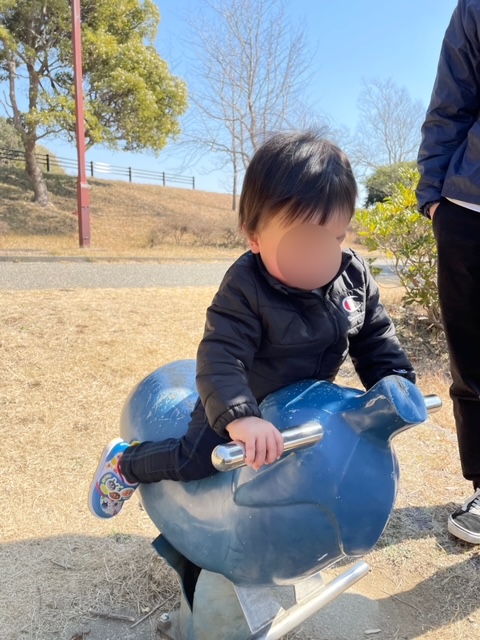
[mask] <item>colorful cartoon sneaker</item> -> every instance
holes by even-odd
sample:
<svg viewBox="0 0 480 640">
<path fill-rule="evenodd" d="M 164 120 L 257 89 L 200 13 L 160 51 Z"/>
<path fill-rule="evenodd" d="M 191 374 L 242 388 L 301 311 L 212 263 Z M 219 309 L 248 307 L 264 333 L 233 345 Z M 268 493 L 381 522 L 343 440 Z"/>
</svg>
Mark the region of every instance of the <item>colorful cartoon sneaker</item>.
<svg viewBox="0 0 480 640">
<path fill-rule="evenodd" d="M 108 519 L 118 514 L 122 508 L 125 501 L 131 497 L 138 485 L 129 483 L 123 476 L 120 470 L 119 463 L 125 450 L 132 445 L 117 437 L 107 444 L 103 452 L 98 466 L 91 484 L 88 499 L 88 506 L 94 516 L 104 519 Z"/>
</svg>

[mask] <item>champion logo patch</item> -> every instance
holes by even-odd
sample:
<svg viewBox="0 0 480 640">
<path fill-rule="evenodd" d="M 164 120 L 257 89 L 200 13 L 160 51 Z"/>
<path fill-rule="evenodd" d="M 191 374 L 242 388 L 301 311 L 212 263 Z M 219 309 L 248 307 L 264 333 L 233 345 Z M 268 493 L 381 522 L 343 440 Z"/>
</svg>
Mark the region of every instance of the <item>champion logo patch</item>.
<svg viewBox="0 0 480 640">
<path fill-rule="evenodd" d="M 358 309 L 360 305 L 356 302 L 354 297 L 353 296 L 349 296 L 345 298 L 344 298 L 342 302 L 342 305 L 345 310 L 349 313 L 353 313 L 354 312 Z"/>
</svg>

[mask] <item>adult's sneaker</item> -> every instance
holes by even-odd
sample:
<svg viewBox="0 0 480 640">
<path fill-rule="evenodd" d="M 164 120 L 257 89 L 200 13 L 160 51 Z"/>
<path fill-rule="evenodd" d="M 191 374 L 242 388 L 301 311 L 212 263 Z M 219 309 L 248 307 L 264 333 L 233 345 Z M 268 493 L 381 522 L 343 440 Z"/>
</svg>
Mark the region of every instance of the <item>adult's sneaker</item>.
<svg viewBox="0 0 480 640">
<path fill-rule="evenodd" d="M 448 529 L 451 534 L 464 541 L 474 544 L 480 544 L 480 488 L 477 488 L 474 494 L 466 500 L 462 507 L 457 510 L 449 517 L 448 524 Z"/>
<path fill-rule="evenodd" d="M 125 501 L 129 499 L 139 485 L 128 482 L 121 473 L 120 462 L 124 451 L 132 445 L 117 437 L 107 444 L 103 451 L 102 455 L 91 484 L 88 499 L 88 506 L 94 516 L 104 519 L 112 518 L 120 512 Z"/>
</svg>

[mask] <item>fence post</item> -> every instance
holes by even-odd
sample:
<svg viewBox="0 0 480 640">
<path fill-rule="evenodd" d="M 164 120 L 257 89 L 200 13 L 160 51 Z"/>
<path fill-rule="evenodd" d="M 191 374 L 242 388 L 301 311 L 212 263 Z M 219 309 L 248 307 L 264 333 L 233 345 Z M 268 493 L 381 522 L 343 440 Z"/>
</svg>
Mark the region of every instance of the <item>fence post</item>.
<svg viewBox="0 0 480 640">
<path fill-rule="evenodd" d="M 165 185 L 165 172 L 162 172 L 162 181 L 164 187 Z"/>
<path fill-rule="evenodd" d="M 132 181 L 132 168 L 130 167 L 128 167 L 129 182 L 131 183 Z"/>
<path fill-rule="evenodd" d="M 92 160 L 90 163 L 90 169 L 91 177 L 94 177 L 94 163 Z"/>
<path fill-rule="evenodd" d="M 192 179 L 192 189 L 195 190 L 195 176 L 193 176 Z"/>
<path fill-rule="evenodd" d="M 50 172 L 50 157 L 48 153 L 46 155 L 46 166 L 47 172 Z"/>
</svg>

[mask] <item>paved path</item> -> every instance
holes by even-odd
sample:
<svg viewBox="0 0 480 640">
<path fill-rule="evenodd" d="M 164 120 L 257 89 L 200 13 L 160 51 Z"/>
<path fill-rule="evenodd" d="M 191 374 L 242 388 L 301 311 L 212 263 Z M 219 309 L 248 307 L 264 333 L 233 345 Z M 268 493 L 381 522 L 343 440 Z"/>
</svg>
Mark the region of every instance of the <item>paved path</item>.
<svg viewBox="0 0 480 640">
<path fill-rule="evenodd" d="M 128 263 L 117 264 L 105 263 L 49 262 L 0 262 L 0 289 L 8 290 L 89 288 L 136 288 L 159 287 L 214 286 L 219 284 L 231 261 L 207 263 L 166 263 L 162 264 Z"/>
<path fill-rule="evenodd" d="M 65 262 L 60 259 L 55 262 L 22 262 L 6 261 L 0 262 L 0 290 L 26 290 L 92 288 L 135 288 L 201 286 L 218 286 L 231 261 L 208 262 L 132 263 L 111 263 Z M 396 276 L 386 264 L 382 264 L 382 273 L 379 278 L 382 283 L 397 285 Z"/>
</svg>

